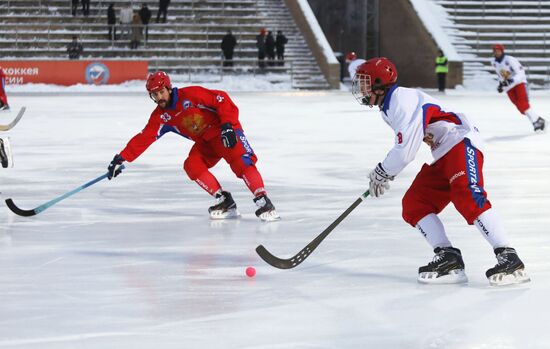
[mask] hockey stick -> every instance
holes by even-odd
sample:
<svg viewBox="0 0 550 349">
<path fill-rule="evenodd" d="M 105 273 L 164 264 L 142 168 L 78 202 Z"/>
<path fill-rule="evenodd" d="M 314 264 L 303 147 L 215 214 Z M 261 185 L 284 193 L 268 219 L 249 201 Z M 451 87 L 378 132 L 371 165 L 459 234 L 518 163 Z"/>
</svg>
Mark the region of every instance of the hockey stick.
<svg viewBox="0 0 550 349">
<path fill-rule="evenodd" d="M 62 195 L 39 206 L 31 210 L 25 210 L 17 207 L 11 198 L 6 199 L 5 201 L 9 209 L 16 214 L 22 216 L 26 217 L 33 216 L 43 211 L 61 201 L 68 197 L 73 195 L 90 186 L 108 177 L 108 172 L 80 186 L 73 190 Z M 124 170 L 124 164 L 119 168 Z"/>
<path fill-rule="evenodd" d="M 333 230 L 335 228 L 369 195 L 369 190 L 364 193 L 329 226 L 293 257 L 288 259 L 282 259 L 277 257 L 272 254 L 262 245 L 257 246 L 256 251 L 263 260 L 270 265 L 280 269 L 290 269 L 296 267 L 306 259 Z"/>
<path fill-rule="evenodd" d="M 8 124 L 6 125 L 1 125 L 0 123 L 0 131 L 7 131 L 14 127 L 19 121 L 23 116 L 26 110 L 26 107 L 22 107 L 18 113 L 18 114 L 14 120 Z"/>
</svg>

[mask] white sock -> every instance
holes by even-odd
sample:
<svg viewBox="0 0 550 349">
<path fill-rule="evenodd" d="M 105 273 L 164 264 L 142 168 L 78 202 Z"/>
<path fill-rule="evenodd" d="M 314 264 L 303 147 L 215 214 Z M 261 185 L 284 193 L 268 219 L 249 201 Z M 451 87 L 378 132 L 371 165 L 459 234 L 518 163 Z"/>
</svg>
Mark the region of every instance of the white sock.
<svg viewBox="0 0 550 349">
<path fill-rule="evenodd" d="M 530 120 L 533 124 L 539 117 L 538 114 L 533 111 L 531 107 L 524 112 L 524 113 Z"/>
<path fill-rule="evenodd" d="M 452 246 L 451 242 L 448 240 L 443 224 L 436 214 L 431 213 L 424 217 L 417 223 L 416 227 L 434 249 L 438 247 L 448 247 Z"/>
<path fill-rule="evenodd" d="M 506 232 L 503 227 L 500 219 L 496 213 L 494 209 L 489 209 L 481 214 L 474 222 L 475 225 L 482 234 L 491 245 L 495 249 L 501 247 L 505 247 L 509 246 Z"/>
</svg>

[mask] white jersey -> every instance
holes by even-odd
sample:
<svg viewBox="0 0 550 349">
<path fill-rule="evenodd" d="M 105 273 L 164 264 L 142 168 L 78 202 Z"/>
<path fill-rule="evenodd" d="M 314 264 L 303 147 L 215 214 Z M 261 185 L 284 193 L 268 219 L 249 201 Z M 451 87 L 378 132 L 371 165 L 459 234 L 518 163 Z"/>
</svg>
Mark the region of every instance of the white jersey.
<svg viewBox="0 0 550 349">
<path fill-rule="evenodd" d="M 436 99 L 417 89 L 405 88 L 395 85 L 387 92 L 381 111 L 382 118 L 395 131 L 395 144 L 381 164 L 384 170 L 390 175 L 394 176 L 400 173 L 415 157 L 423 141 L 430 146 L 434 162 L 444 156 L 448 151 L 465 138 L 469 138 L 473 145 L 480 150 L 482 143 L 477 129 L 465 115 L 453 112 Z"/>
<path fill-rule="evenodd" d="M 360 65 L 366 62 L 366 60 L 357 58 L 349 63 L 348 67 L 348 71 L 351 79 L 353 79 L 354 76 L 359 65 Z"/>
<path fill-rule="evenodd" d="M 525 71 L 521 64 L 515 57 L 505 54 L 499 62 L 493 57 L 492 64 L 498 76 L 499 82 L 503 82 L 510 79 L 513 81 L 509 85 L 504 87 L 505 92 L 522 83 L 527 83 Z"/>
</svg>

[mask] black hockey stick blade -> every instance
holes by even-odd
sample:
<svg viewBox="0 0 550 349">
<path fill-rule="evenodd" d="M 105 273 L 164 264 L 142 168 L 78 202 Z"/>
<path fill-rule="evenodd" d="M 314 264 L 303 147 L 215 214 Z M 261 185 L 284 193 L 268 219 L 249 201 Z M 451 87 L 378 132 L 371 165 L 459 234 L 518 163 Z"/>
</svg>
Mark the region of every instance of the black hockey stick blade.
<svg viewBox="0 0 550 349">
<path fill-rule="evenodd" d="M 38 212 L 37 213 L 34 209 L 32 210 L 24 210 L 17 207 L 11 198 L 5 200 L 6 204 L 11 211 L 20 216 L 28 217 L 36 215 Z"/>
<path fill-rule="evenodd" d="M 328 227 L 299 252 L 291 258 L 287 259 L 284 259 L 277 257 L 271 253 L 262 245 L 257 246 L 256 251 L 259 256 L 267 263 L 274 267 L 281 269 L 291 269 L 302 263 L 336 227 L 370 194 L 368 190 L 360 196 L 357 200 Z"/>
</svg>

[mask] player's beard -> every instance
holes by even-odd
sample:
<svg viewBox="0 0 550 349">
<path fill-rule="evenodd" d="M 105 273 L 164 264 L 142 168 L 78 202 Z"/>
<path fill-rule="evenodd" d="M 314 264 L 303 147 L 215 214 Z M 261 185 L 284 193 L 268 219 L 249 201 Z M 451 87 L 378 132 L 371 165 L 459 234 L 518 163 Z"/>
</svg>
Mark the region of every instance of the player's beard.
<svg viewBox="0 0 550 349">
<path fill-rule="evenodd" d="M 168 101 L 164 99 L 161 99 L 157 101 L 157 105 L 161 108 L 165 109 L 168 103 Z"/>
</svg>

